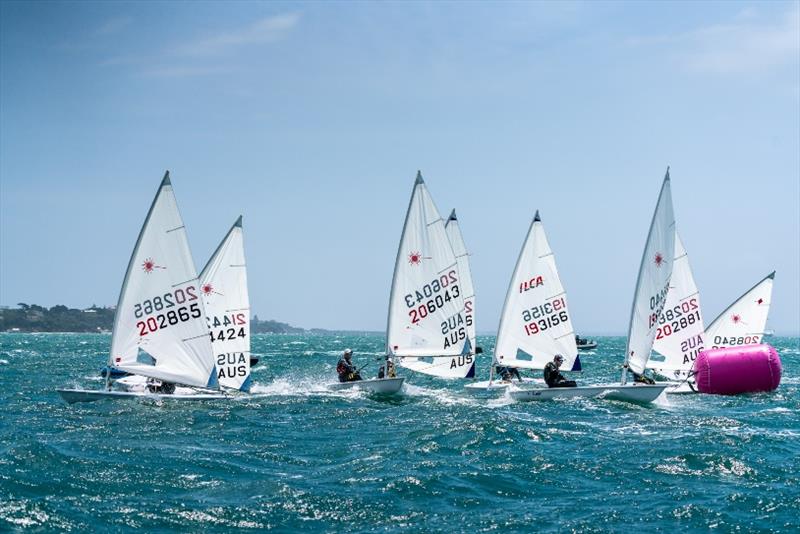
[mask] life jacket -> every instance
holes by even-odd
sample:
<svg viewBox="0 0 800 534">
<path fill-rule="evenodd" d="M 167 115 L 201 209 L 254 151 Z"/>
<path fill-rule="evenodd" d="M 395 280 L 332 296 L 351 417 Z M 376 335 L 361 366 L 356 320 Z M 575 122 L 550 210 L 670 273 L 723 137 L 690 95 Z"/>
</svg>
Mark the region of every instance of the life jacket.
<svg viewBox="0 0 800 534">
<path fill-rule="evenodd" d="M 347 372 L 347 367 L 346 362 L 342 359 L 340 359 L 338 363 L 336 368 L 337 374 L 341 375 Z"/>
</svg>

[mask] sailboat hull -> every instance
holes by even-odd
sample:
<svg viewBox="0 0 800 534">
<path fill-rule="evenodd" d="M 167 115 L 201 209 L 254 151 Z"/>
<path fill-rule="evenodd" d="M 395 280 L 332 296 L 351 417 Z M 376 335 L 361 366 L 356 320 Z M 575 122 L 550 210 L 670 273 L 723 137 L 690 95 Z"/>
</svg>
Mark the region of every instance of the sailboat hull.
<svg viewBox="0 0 800 534">
<path fill-rule="evenodd" d="M 641 385 L 628 384 L 622 385 L 585 386 L 556 388 L 543 388 L 512 390 L 508 393 L 515 401 L 543 401 L 564 398 L 599 397 L 606 399 L 619 400 L 628 402 L 645 403 L 653 402 L 667 387 L 667 385 Z"/>
<path fill-rule="evenodd" d="M 228 399 L 233 397 L 220 393 L 202 393 L 184 394 L 180 393 L 170 394 L 158 394 L 140 391 L 139 392 L 119 391 L 91 390 L 73 389 L 58 389 L 57 391 L 64 401 L 70 404 L 81 402 L 90 402 L 104 400 L 123 400 L 142 399 L 180 401 L 202 401 Z"/>
<path fill-rule="evenodd" d="M 695 389 L 694 390 L 691 383 L 685 381 L 680 382 L 657 382 L 657 384 L 664 384 L 668 387 L 665 389 L 665 393 L 672 395 L 695 394 L 699 392 Z"/>
<path fill-rule="evenodd" d="M 376 394 L 393 394 L 399 392 L 404 382 L 404 377 L 398 377 L 396 378 L 372 379 L 348 382 L 341 382 L 328 385 L 329 389 L 336 391 L 356 389 Z"/>
</svg>

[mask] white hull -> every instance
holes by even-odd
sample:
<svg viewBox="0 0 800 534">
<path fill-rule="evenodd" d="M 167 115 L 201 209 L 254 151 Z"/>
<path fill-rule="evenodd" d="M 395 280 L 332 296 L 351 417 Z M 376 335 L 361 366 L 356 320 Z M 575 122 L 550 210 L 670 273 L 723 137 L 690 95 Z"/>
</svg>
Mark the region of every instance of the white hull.
<svg viewBox="0 0 800 534">
<path fill-rule="evenodd" d="M 580 350 L 592 350 L 597 348 L 598 344 L 596 342 L 592 342 L 590 343 L 589 343 L 577 345 L 577 349 Z"/>
<path fill-rule="evenodd" d="M 71 404 L 78 402 L 89 402 L 101 400 L 119 400 L 142 399 L 162 400 L 189 401 L 201 401 L 227 399 L 233 398 L 229 395 L 221 393 L 199 393 L 185 394 L 177 392 L 174 394 L 157 394 L 146 392 L 109 391 L 101 390 L 63 389 L 56 390 L 66 402 Z"/>
<path fill-rule="evenodd" d="M 516 388 L 523 385 L 527 385 L 531 386 L 544 383 L 542 379 L 523 378 L 522 382 L 517 380 L 509 381 L 496 380 L 475 382 L 465 385 L 465 391 L 472 395 L 502 395 L 509 389 Z"/>
<path fill-rule="evenodd" d="M 340 382 L 327 385 L 329 389 L 337 391 L 351 389 L 357 389 L 377 394 L 393 394 L 398 392 L 403 385 L 404 377 L 394 378 L 372 379 L 348 382 Z"/>
<path fill-rule="evenodd" d="M 667 388 L 667 384 L 657 385 L 641 385 L 628 384 L 622 385 L 585 386 L 552 388 L 542 388 L 511 390 L 508 394 L 516 401 L 532 401 L 551 400 L 559 398 L 600 397 L 607 399 L 646 403 L 653 401 Z"/>
<path fill-rule="evenodd" d="M 680 382 L 657 382 L 657 384 L 663 384 L 667 386 L 665 393 L 672 395 L 695 394 L 699 392 L 697 390 L 692 388 L 692 385 L 685 381 Z"/>
</svg>

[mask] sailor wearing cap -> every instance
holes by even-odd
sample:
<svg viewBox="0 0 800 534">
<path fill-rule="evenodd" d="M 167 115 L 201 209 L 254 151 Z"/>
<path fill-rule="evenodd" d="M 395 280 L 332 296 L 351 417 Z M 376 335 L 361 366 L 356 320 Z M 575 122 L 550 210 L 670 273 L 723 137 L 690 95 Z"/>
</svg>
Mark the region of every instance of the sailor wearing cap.
<svg viewBox="0 0 800 534">
<path fill-rule="evenodd" d="M 570 380 L 566 380 L 559 370 L 564 360 L 563 356 L 557 353 L 554 357 L 552 362 L 547 363 L 544 369 L 544 379 L 549 387 L 576 387 L 576 383 Z"/>
</svg>

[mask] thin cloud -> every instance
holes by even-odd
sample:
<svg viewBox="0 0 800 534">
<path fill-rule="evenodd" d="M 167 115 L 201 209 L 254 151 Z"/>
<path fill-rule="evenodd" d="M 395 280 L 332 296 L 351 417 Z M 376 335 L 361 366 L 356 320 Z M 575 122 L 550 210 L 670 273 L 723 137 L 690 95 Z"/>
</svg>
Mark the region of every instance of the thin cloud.
<svg viewBox="0 0 800 534">
<path fill-rule="evenodd" d="M 678 59 L 686 69 L 697 72 L 716 74 L 758 74 L 787 65 L 797 65 L 800 60 L 800 8 L 795 7 L 787 12 L 777 21 L 770 23 L 759 23 L 755 12 L 751 9 L 744 10 L 731 22 L 724 24 L 716 24 L 681 34 L 629 39 L 628 44 L 636 46 L 647 45 L 665 45 L 675 48 Z"/>
<path fill-rule="evenodd" d="M 187 43 L 176 48 L 175 53 L 179 55 L 194 56 L 214 56 L 219 55 L 241 46 L 273 42 L 283 39 L 296 25 L 301 17 L 297 12 L 263 18 L 244 27 Z"/>
<path fill-rule="evenodd" d="M 94 33 L 97 35 L 112 35 L 119 32 L 128 26 L 133 22 L 133 18 L 129 16 L 122 16 L 113 18 L 106 21 L 96 29 Z"/>
<path fill-rule="evenodd" d="M 190 66 L 168 66 L 142 70 L 142 75 L 155 78 L 180 78 L 195 77 L 213 75 L 229 71 L 229 69 L 218 67 Z"/>
</svg>

